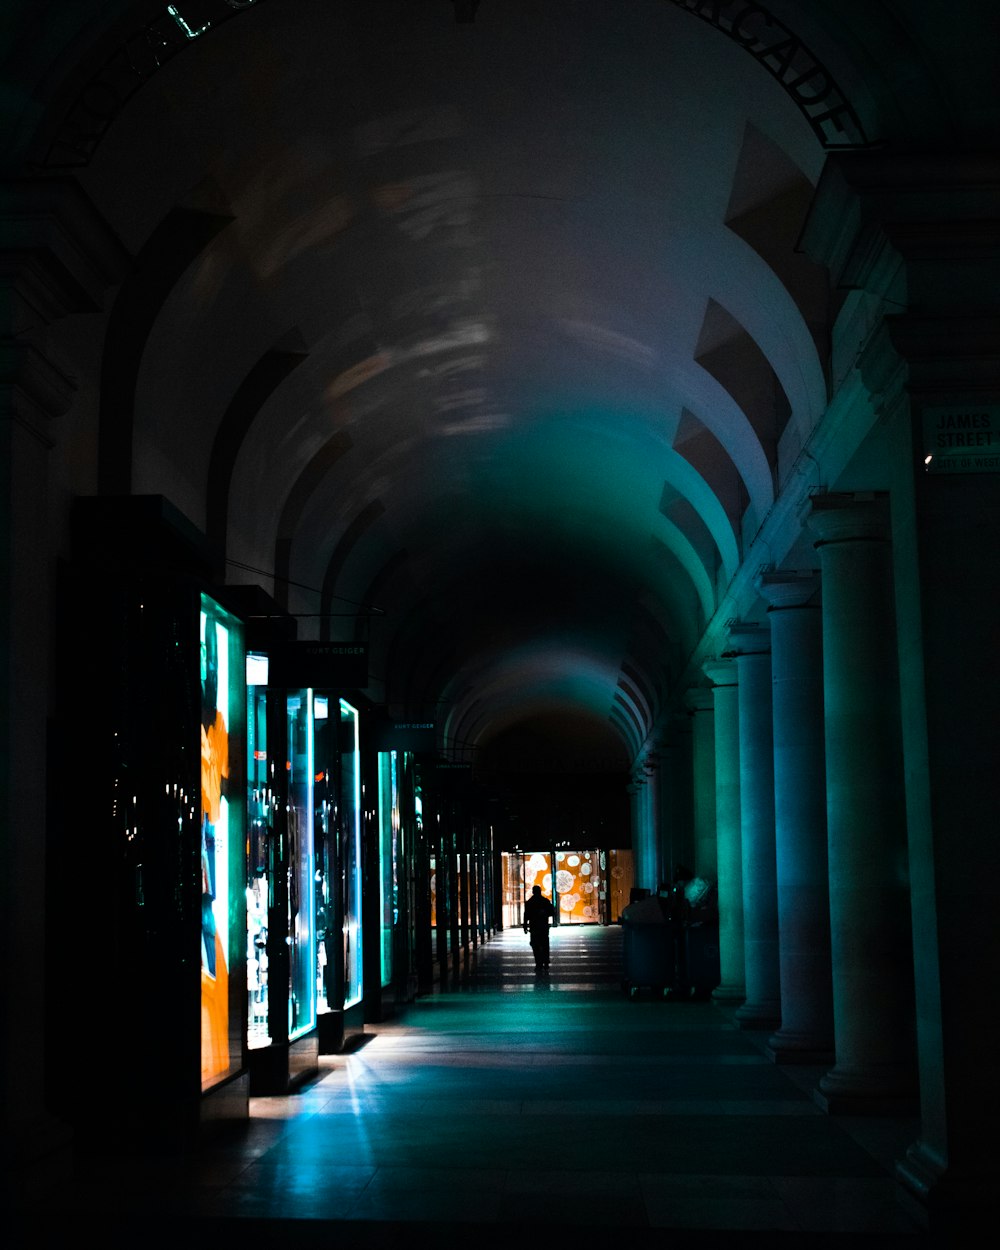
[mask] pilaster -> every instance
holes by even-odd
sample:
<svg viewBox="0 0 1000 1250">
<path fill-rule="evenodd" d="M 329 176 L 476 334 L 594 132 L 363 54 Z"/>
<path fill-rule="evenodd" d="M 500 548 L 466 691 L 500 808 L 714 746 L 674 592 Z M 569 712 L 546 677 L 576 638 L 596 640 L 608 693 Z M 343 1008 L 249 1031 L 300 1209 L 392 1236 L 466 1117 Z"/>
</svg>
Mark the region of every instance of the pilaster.
<svg viewBox="0 0 1000 1250">
<path fill-rule="evenodd" d="M 693 871 L 711 882 L 717 879 L 717 850 L 715 785 L 714 698 L 711 689 L 695 688 L 687 692 L 685 703 L 691 716 L 692 757 L 691 761 L 692 783 L 692 809 L 694 856 Z"/>
<path fill-rule="evenodd" d="M 836 1064 L 819 1083 L 818 1098 L 825 1109 L 855 1114 L 910 1111 L 915 1104 L 912 959 L 900 742 L 900 725 L 887 499 L 876 495 L 825 495 L 815 497 L 809 523 L 821 561 L 823 586 L 822 629 L 832 976 Z"/>
<path fill-rule="evenodd" d="M 740 830 L 740 746 L 737 668 L 733 660 L 724 658 L 707 662 L 703 667 L 705 674 L 713 684 L 715 743 L 716 819 L 719 913 L 720 983 L 712 997 L 724 1002 L 740 1002 L 746 997 L 741 835 Z"/>
<path fill-rule="evenodd" d="M 738 674 L 740 808 L 746 1000 L 735 1014 L 741 1028 L 774 1029 L 781 1023 L 776 866 L 774 820 L 774 784 L 770 636 L 768 626 L 739 622 L 729 630 L 729 653 L 734 656 Z"/>
<path fill-rule="evenodd" d="M 768 1050 L 775 1062 L 828 1063 L 834 1060 L 823 715 L 822 629 L 819 573 L 808 571 L 763 572 L 758 582 L 759 593 L 768 604 L 772 651 L 775 824 L 782 1027 L 769 1039 Z"/>
</svg>

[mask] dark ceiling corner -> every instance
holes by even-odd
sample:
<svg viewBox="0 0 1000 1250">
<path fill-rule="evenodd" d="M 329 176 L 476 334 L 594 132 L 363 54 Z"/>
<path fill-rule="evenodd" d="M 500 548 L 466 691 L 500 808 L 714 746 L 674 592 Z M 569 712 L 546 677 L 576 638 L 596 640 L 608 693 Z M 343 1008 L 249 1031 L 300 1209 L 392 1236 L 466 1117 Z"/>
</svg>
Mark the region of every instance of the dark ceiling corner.
<svg viewBox="0 0 1000 1250">
<path fill-rule="evenodd" d="M 479 6 L 480 0 L 453 0 L 453 5 L 455 12 L 455 16 L 457 24 L 471 24 L 474 22 L 476 13 Z"/>
</svg>

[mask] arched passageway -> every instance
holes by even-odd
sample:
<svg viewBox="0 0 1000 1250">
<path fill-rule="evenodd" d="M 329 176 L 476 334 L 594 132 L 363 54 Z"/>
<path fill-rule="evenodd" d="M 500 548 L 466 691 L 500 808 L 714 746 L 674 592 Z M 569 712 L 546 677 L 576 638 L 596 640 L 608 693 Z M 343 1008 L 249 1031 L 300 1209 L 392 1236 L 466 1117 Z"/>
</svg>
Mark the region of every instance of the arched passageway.
<svg viewBox="0 0 1000 1250">
<path fill-rule="evenodd" d="M 18 1031 L 4 1056 L 6 1103 L 28 1159 L 62 1148 L 89 1114 L 57 1105 L 64 915 L 101 916 L 109 934 L 88 1008 L 100 1017 L 131 1011 L 148 1062 L 177 1072 L 159 1112 L 212 1120 L 217 1100 L 245 1115 L 250 1048 L 245 1024 L 266 956 L 278 982 L 303 980 L 276 1047 L 294 1048 L 315 1004 L 381 1016 L 393 955 L 403 995 L 492 927 L 492 851 L 519 846 L 526 826 L 631 851 L 637 889 L 654 891 L 683 864 L 718 885 L 721 1005 L 748 1034 L 766 1026 L 770 1061 L 824 1067 L 815 1092 L 827 1115 L 918 1116 L 898 1179 L 945 1227 L 988 1198 L 997 1160 L 983 1125 L 993 1060 L 976 1008 L 981 979 L 997 973 L 992 733 L 972 730 L 997 703 L 992 655 L 997 587 L 997 98 L 994 15 L 974 0 L 949 4 L 808 0 L 572 0 L 344 0 L 116 0 L 103 4 L 8 5 L 6 57 L 2 618 L 5 949 Z M 131 1081 L 98 1042 L 84 1056 L 126 1113 Z M 386 798 L 384 745 L 419 735 L 398 762 L 399 802 Z M 385 866 L 404 842 L 417 849 L 404 887 Z M 242 682 L 243 651 L 269 659 L 272 679 Z M 186 1005 L 177 1038 L 162 1028 L 163 997 Z M 451 929 L 435 934 L 438 868 Z M 219 1025 L 204 1086 L 205 1014 Z"/>
</svg>

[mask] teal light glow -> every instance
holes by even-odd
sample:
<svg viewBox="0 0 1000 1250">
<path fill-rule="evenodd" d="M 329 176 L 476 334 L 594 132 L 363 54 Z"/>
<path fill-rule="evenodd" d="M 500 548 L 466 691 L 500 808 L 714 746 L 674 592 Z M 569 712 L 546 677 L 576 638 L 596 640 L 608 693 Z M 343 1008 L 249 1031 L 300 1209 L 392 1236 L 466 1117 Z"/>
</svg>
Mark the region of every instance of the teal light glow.
<svg viewBox="0 0 1000 1250">
<path fill-rule="evenodd" d="M 269 660 L 266 655 L 249 652 L 246 657 L 246 686 L 251 687 L 266 687 L 268 683 Z"/>
<path fill-rule="evenodd" d="M 209 21 L 199 28 L 192 28 L 180 13 L 176 6 L 168 5 L 166 10 L 189 39 L 193 39 L 198 37 L 210 28 L 211 24 Z"/>
<path fill-rule="evenodd" d="M 203 1088 L 226 1076 L 237 1061 L 230 1033 L 230 977 L 237 954 L 235 939 L 245 922 L 242 890 L 236 887 L 243 875 L 244 814 L 242 802 L 230 804 L 230 748 L 241 745 L 239 737 L 229 741 L 242 697 L 245 656 L 240 624 L 206 595 L 201 595 L 199 619 L 201 705 L 201 840 L 200 855 L 201 915 L 201 994 L 202 1010 L 201 1063 Z"/>
<path fill-rule="evenodd" d="M 391 983 L 393 972 L 393 939 L 395 922 L 398 911 L 398 874 L 397 870 L 400 826 L 397 751 L 379 753 L 378 781 L 380 926 L 381 942 L 381 980 L 383 987 Z"/>
</svg>

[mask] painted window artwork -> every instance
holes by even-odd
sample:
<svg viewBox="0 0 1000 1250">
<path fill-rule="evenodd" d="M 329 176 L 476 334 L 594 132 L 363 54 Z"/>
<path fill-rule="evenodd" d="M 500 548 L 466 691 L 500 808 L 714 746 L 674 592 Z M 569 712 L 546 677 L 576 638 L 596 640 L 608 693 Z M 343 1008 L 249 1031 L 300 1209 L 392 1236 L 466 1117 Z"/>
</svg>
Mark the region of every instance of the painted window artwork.
<svg viewBox="0 0 1000 1250">
<path fill-rule="evenodd" d="M 552 898 L 559 910 L 560 923 L 599 923 L 602 918 L 602 902 L 604 886 L 600 852 L 596 850 L 556 850 L 555 855 L 556 874 L 554 883 L 552 875 L 552 853 L 546 852 L 527 853 L 524 858 L 524 897 L 529 896 L 534 885 L 540 885 L 545 896 Z M 553 883 L 557 895 L 553 898 Z"/>
<path fill-rule="evenodd" d="M 234 678 L 243 681 L 243 671 L 231 672 L 232 623 L 229 617 L 208 596 L 202 596 L 200 618 L 201 670 L 201 852 L 200 859 L 201 899 L 201 1072 L 203 1084 L 228 1073 L 230 1066 L 229 1009 L 230 928 L 229 917 L 230 830 L 229 793 L 230 763 L 229 744 Z"/>
</svg>

